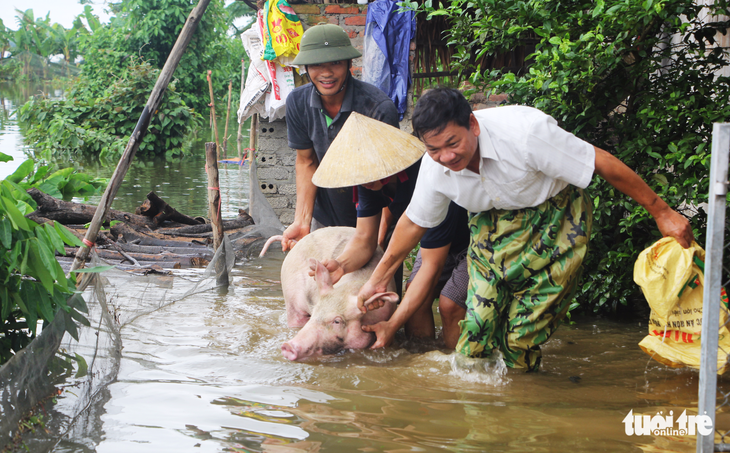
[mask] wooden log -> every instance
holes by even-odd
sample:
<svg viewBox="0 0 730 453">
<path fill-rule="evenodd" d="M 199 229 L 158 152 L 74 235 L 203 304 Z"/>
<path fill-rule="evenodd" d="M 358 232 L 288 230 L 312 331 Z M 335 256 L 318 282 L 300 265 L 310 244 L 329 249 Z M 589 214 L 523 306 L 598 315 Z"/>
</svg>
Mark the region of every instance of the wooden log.
<svg viewBox="0 0 730 453">
<path fill-rule="evenodd" d="M 206 267 L 209 263 L 209 258 L 201 255 L 158 254 L 127 253 L 140 262 L 154 262 L 177 263 L 183 267 Z M 105 260 L 117 260 L 122 262 L 127 258 L 115 250 L 102 249 L 96 248 L 96 252 L 99 257 Z M 83 248 L 75 248 L 65 247 L 66 256 L 74 256 L 78 259 L 78 255 Z"/>
<path fill-rule="evenodd" d="M 213 224 L 202 224 L 200 225 L 196 225 L 173 228 L 162 228 L 155 231 L 158 233 L 168 235 L 185 235 L 187 236 L 200 235 L 200 237 L 206 237 L 211 235 L 203 236 L 205 234 L 213 231 Z M 239 218 L 239 219 L 222 220 L 221 223 L 223 231 L 227 231 L 251 226 L 254 223 L 252 219 Z"/>
<path fill-rule="evenodd" d="M 168 220 L 187 225 L 198 225 L 203 223 L 196 219 L 180 213 L 152 191 L 147 194 L 147 200 L 136 210 L 136 214 L 152 218 L 155 225 L 160 226 L 164 221 Z"/>
<path fill-rule="evenodd" d="M 179 62 L 200 20 L 211 0 L 200 0 L 198 4 L 190 13 L 171 51 L 151 93 L 135 128 L 105 191 L 99 203 L 99 207 L 96 211 L 84 241 L 86 245 L 76 257 L 72 266 L 72 270 L 78 269 L 88 259 L 89 245 L 95 242 L 100 228 L 104 219 L 129 168 L 139 146 L 147 131 L 152 116 L 159 106 L 166 89 Z"/>
<path fill-rule="evenodd" d="M 63 201 L 46 194 L 35 188 L 30 188 L 28 193 L 38 205 L 37 209 L 28 216 L 42 217 L 50 220 L 57 221 L 63 224 L 85 224 L 91 222 L 94 217 L 97 210 L 96 206 Z M 135 224 L 141 227 L 146 227 L 150 228 L 155 227 L 153 220 L 146 217 L 115 210 L 107 210 L 106 218 L 102 219 L 106 223 L 113 220 L 121 221 Z"/>
<path fill-rule="evenodd" d="M 123 222 L 112 226 L 110 230 L 113 238 L 118 240 L 120 236 L 128 243 L 136 243 L 140 245 L 144 245 L 166 247 L 183 247 L 191 242 L 191 238 L 184 238 L 180 239 L 169 237 L 167 235 L 150 232 L 149 233 L 136 230 Z"/>
</svg>

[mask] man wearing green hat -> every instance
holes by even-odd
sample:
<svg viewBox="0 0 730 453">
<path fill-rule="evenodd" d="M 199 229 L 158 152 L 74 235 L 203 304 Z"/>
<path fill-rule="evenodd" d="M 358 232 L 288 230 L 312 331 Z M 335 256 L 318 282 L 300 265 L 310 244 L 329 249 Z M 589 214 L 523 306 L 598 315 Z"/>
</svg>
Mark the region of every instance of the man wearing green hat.
<svg viewBox="0 0 730 453">
<path fill-rule="evenodd" d="M 322 24 L 306 29 L 301 41 L 300 50 L 293 63 L 305 67 L 311 83 L 297 88 L 287 97 L 286 114 L 289 147 L 296 149 L 296 189 L 297 201 L 294 221 L 283 234 L 282 249 L 286 252 L 299 240 L 315 229 L 325 226 L 356 226 L 357 217 L 352 188 L 318 189 L 312 182 L 312 177 L 329 147 L 352 111 L 399 128 L 397 109 L 388 96 L 376 87 L 355 79 L 350 73 L 352 60 L 362 55 L 353 47 L 347 34 L 340 26 L 329 24 Z"/>
</svg>

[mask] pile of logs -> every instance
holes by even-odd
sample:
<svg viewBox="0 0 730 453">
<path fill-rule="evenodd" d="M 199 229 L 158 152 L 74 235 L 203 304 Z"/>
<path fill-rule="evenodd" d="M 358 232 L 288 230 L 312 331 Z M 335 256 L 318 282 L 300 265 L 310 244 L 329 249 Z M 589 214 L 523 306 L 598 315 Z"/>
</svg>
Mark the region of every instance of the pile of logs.
<svg viewBox="0 0 730 453">
<path fill-rule="evenodd" d="M 202 218 L 193 218 L 180 213 L 151 191 L 145 201 L 134 214 L 111 209 L 97 238 L 96 253 L 105 261 L 123 266 L 147 267 L 152 269 L 198 267 L 206 267 L 213 255 L 211 224 Z M 96 210 L 96 206 L 64 201 L 50 196 L 36 189 L 29 189 L 28 194 L 37 202 L 37 209 L 26 217 L 38 223 L 59 222 L 71 230 L 80 240 L 86 235 L 86 226 L 91 220 Z M 253 220 L 244 210 L 240 210 L 238 218 L 230 220 L 223 220 L 223 229 L 231 240 L 238 258 L 247 258 L 260 250 L 266 239 L 254 233 L 255 227 Z M 76 247 L 66 247 L 66 257 L 58 256 L 63 267 L 69 266 L 78 251 Z"/>
</svg>

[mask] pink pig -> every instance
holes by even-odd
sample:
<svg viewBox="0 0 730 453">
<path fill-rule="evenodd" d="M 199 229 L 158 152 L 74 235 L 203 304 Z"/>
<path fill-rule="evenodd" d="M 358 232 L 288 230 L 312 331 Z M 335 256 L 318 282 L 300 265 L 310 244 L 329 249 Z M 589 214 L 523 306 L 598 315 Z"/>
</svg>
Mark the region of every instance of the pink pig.
<svg viewBox="0 0 730 453">
<path fill-rule="evenodd" d="M 360 270 L 347 274 L 333 285 L 329 273 L 320 261 L 326 258 L 333 259 L 339 255 L 355 232 L 353 227 L 330 227 L 317 230 L 298 242 L 284 260 L 281 270 L 281 283 L 287 311 L 288 327 L 303 327 L 292 339 L 282 345 L 282 353 L 288 360 L 297 361 L 321 355 L 335 354 L 344 349 L 361 349 L 369 347 L 375 340 L 375 334 L 361 330 L 362 326 L 375 324 L 390 318 L 395 310 L 398 297 L 393 280 L 388 286 L 389 292 L 378 294 L 372 297 L 387 302 L 383 307 L 363 314 L 357 307 L 357 293 L 367 281 L 383 254 L 379 247 L 370 261 Z M 282 239 L 275 236 L 267 242 L 267 246 L 273 241 Z M 314 278 L 309 275 L 310 269 L 315 271 Z"/>
</svg>

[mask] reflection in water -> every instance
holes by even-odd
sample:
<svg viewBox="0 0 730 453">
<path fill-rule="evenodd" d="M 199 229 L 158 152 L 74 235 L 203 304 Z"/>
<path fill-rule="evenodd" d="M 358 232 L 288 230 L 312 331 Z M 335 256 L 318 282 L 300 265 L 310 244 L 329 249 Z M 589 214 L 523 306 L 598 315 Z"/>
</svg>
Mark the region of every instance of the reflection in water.
<svg viewBox="0 0 730 453">
<path fill-rule="evenodd" d="M 273 253 L 266 258 L 240 263 L 234 271 L 233 286 L 225 293 L 208 290 L 134 320 L 123 327 L 124 348 L 119 379 L 110 386 L 93 447 L 97 452 L 222 451 L 258 452 L 441 451 L 468 452 L 472 451 L 579 452 L 694 451 L 694 437 L 626 436 L 622 421 L 629 411 L 641 414 L 695 412 L 698 374 L 689 370 L 671 370 L 650 360 L 637 346 L 647 326 L 586 319 L 560 329 L 544 349 L 543 370 L 530 374 L 504 368 L 499 361 L 464 359 L 440 348 L 437 342 L 415 343 L 399 338 L 396 346 L 387 349 L 352 351 L 305 363 L 290 363 L 281 356 L 280 345 L 294 335 L 296 329 L 288 329 L 278 277 L 283 254 Z M 69 438 L 58 451 L 85 451 L 80 439 Z M 185 270 L 178 278 L 194 278 L 194 270 Z M 124 291 L 135 291 L 130 282 Z"/>
</svg>

